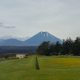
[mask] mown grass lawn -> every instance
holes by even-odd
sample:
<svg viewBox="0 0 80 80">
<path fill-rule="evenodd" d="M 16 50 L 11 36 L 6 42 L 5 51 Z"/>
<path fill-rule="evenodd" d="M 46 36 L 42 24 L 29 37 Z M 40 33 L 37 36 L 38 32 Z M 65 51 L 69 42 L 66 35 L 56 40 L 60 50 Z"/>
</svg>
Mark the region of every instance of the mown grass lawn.
<svg viewBox="0 0 80 80">
<path fill-rule="evenodd" d="M 36 70 L 35 67 L 35 56 L 29 56 L 29 57 L 24 59 L 20 59 L 10 60 L 0 61 L 0 80 L 80 80 L 80 57 L 73 57 L 69 56 L 71 57 L 67 56 L 69 57 L 65 56 L 66 57 L 62 56 L 39 56 L 38 59 L 40 67 L 40 70 Z"/>
</svg>

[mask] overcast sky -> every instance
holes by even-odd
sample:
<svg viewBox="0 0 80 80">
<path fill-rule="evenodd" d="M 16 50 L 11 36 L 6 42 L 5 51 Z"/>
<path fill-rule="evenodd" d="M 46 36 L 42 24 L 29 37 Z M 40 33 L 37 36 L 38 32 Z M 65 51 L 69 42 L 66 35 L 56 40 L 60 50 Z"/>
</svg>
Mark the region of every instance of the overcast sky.
<svg viewBox="0 0 80 80">
<path fill-rule="evenodd" d="M 74 39 L 75 37 L 80 36 L 80 0 L 0 0 L 0 37 L 6 36 L 21 37 L 33 36 L 35 34 L 41 31 L 47 31 L 58 37 L 62 39 L 67 39 L 65 38 L 70 37 Z"/>
</svg>

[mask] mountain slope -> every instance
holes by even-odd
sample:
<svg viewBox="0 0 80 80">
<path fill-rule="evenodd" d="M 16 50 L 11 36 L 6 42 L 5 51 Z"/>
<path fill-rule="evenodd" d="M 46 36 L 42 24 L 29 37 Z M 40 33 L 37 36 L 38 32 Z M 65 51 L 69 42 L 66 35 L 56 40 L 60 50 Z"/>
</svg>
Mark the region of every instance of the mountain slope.
<svg viewBox="0 0 80 80">
<path fill-rule="evenodd" d="M 25 45 L 32 46 L 37 46 L 41 44 L 42 42 L 46 41 L 50 41 L 52 43 L 56 43 L 58 40 L 61 44 L 63 42 L 58 38 L 47 32 L 39 32 L 39 33 L 35 35 L 29 39 L 24 42 Z"/>
</svg>

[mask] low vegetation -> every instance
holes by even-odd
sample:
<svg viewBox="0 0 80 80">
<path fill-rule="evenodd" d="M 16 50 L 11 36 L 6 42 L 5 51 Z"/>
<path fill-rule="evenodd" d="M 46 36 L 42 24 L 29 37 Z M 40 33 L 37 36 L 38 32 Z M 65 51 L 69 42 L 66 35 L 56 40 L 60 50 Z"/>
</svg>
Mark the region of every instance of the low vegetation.
<svg viewBox="0 0 80 80">
<path fill-rule="evenodd" d="M 16 59 L 10 60 L 0 61 L 0 80 L 80 80 L 80 57 L 78 56 L 38 56 L 38 60 L 40 68 L 40 70 L 36 70 L 35 67 L 35 56 L 28 56 L 28 58 L 20 59 Z"/>
<path fill-rule="evenodd" d="M 36 70 L 39 70 L 40 68 L 37 56 L 36 55 L 35 64 Z"/>
</svg>

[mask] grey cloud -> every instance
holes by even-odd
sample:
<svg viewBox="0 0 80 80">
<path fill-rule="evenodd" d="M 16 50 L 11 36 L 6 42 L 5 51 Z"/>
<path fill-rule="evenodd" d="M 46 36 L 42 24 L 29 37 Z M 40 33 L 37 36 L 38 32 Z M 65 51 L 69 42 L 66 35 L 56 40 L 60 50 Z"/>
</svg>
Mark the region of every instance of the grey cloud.
<svg viewBox="0 0 80 80">
<path fill-rule="evenodd" d="M 15 34 L 12 35 L 14 35 L 17 34 L 15 35 L 22 36 L 27 36 L 27 34 L 31 31 L 32 31 L 31 34 L 33 34 L 37 32 L 38 31 L 42 30 L 46 30 L 50 32 L 54 32 L 57 35 L 63 37 L 61 38 L 65 38 L 68 33 L 74 38 L 75 35 L 80 35 L 80 22 L 79 24 L 80 18 L 80 0 L 0 0 L 0 21 L 4 23 L 4 24 L 2 24 L 1 22 L 0 27 L 4 27 L 3 28 L 0 28 L 0 33 L 1 35 L 5 35 L 8 31 L 8 33 L 11 34 L 13 33 L 9 32 L 10 30 L 7 30 L 10 28 L 12 30 L 15 30 Z M 11 25 L 6 25 L 5 23 L 10 23 Z M 1 34 L 1 29 L 2 29 L 3 33 L 4 32 L 6 33 Z M 14 25 L 18 26 L 17 27 L 13 26 Z M 73 33 L 74 31 L 74 35 L 72 35 Z M 5 27 L 6 29 L 4 29 Z M 66 36 L 65 34 L 66 32 Z M 14 28 L 16 29 L 13 29 Z"/>
<path fill-rule="evenodd" d="M 17 28 L 14 26 L 8 26 L 0 22 L 0 28 L 9 28 L 7 29 L 13 28 Z"/>
<path fill-rule="evenodd" d="M 17 28 L 14 26 L 5 26 L 5 28 Z"/>
</svg>

